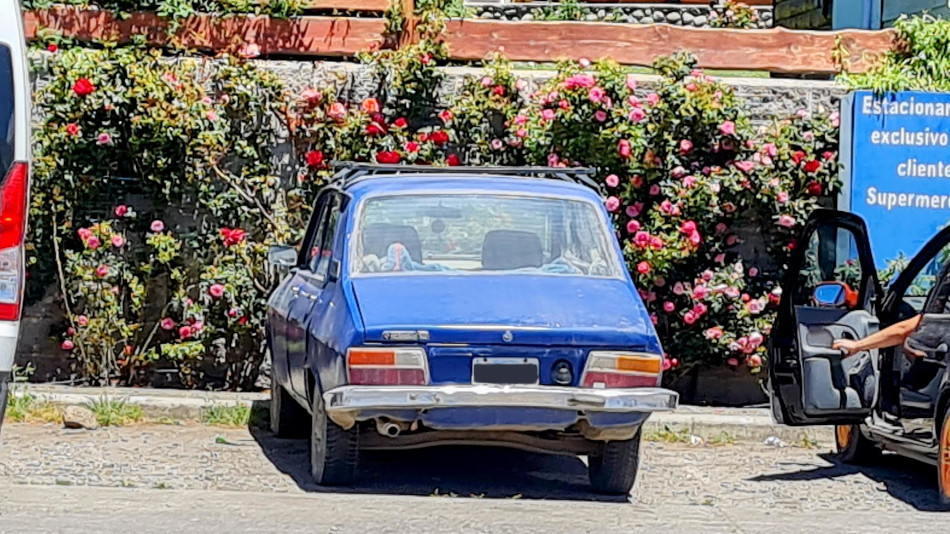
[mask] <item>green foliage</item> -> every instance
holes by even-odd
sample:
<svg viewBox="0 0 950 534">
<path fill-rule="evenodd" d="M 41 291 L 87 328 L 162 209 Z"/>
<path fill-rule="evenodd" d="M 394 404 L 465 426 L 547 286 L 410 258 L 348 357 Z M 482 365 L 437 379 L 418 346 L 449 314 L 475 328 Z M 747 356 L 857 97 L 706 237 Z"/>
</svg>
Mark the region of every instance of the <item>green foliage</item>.
<svg viewBox="0 0 950 534">
<path fill-rule="evenodd" d="M 225 405 L 223 404 L 213 404 L 203 409 L 201 417 L 202 422 L 206 424 L 212 425 L 234 427 L 244 427 L 248 425 L 251 413 L 251 408 L 244 404 Z"/>
<path fill-rule="evenodd" d="M 117 398 L 106 395 L 102 395 L 97 399 L 89 402 L 87 406 L 93 413 L 101 426 L 118 426 L 126 424 L 139 422 L 145 417 L 140 405 L 128 403 L 126 399 Z"/>
<path fill-rule="evenodd" d="M 26 393 L 17 396 L 15 391 L 12 387 L 8 394 L 7 406 L 6 408 L 5 419 L 15 422 L 25 422 L 32 407 L 36 401 L 35 397 Z"/>
<path fill-rule="evenodd" d="M 279 18 L 285 18 L 302 14 L 304 3 L 300 0 L 269 0 L 265 1 L 243 0 L 24 0 L 23 9 L 43 9 L 58 5 L 67 5 L 85 8 L 94 7 L 121 14 L 139 11 L 151 11 L 168 18 L 184 18 L 198 13 L 213 14 L 249 14 L 266 15 Z"/>
<path fill-rule="evenodd" d="M 855 74 L 845 73 L 837 77 L 839 81 L 851 90 L 870 89 L 879 92 L 887 92 L 915 90 L 945 92 L 950 91 L 950 78 L 947 74 L 950 70 L 950 20 L 936 19 L 928 15 L 910 17 L 905 15 L 895 22 L 898 46 L 887 52 L 881 62 L 865 73 Z M 846 66 L 847 58 L 841 58 Z"/>
<path fill-rule="evenodd" d="M 754 9 L 748 5 L 737 0 L 714 0 L 710 17 L 710 26 L 716 28 L 737 28 L 744 29 L 755 28 L 758 21 L 758 16 Z"/>
</svg>

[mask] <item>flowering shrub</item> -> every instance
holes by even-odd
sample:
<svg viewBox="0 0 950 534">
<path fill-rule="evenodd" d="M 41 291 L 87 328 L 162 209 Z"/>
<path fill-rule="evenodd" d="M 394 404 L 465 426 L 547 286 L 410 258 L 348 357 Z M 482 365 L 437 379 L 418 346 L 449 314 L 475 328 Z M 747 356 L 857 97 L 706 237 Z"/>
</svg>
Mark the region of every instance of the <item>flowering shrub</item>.
<svg viewBox="0 0 950 534">
<path fill-rule="evenodd" d="M 755 28 L 758 21 L 758 16 L 754 9 L 742 2 L 735 0 L 713 0 L 710 5 L 712 9 L 710 13 L 710 26 L 718 28 Z"/>
<path fill-rule="evenodd" d="M 198 13 L 222 14 L 233 13 L 243 13 L 267 15 L 274 17 L 289 17 L 303 13 L 303 3 L 298 0 L 270 0 L 266 2 L 255 2 L 243 0 L 52 0 L 24 0 L 23 9 L 43 9 L 58 5 L 70 5 L 85 8 L 91 6 L 114 12 L 125 13 L 140 11 L 153 11 L 161 16 L 173 18 L 182 18 Z"/>
</svg>

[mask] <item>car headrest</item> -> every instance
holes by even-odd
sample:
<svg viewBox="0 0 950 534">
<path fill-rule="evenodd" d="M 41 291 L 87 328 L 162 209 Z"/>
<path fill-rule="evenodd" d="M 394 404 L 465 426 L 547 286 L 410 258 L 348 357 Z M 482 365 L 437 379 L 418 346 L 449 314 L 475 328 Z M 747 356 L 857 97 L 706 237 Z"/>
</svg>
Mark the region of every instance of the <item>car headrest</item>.
<svg viewBox="0 0 950 534">
<path fill-rule="evenodd" d="M 486 233 L 483 244 L 482 253 L 482 265 L 485 270 L 510 270 L 531 267 L 541 267 L 543 263 L 543 251 L 540 237 L 535 233 L 527 231 L 509 230 L 494 230 Z"/>
<path fill-rule="evenodd" d="M 421 241 L 415 228 L 407 225 L 398 225 L 379 223 L 377 224 L 370 224 L 365 227 L 362 234 L 363 254 L 373 254 L 379 257 L 385 257 L 389 246 L 395 243 L 402 243 L 414 261 L 423 262 Z"/>
</svg>

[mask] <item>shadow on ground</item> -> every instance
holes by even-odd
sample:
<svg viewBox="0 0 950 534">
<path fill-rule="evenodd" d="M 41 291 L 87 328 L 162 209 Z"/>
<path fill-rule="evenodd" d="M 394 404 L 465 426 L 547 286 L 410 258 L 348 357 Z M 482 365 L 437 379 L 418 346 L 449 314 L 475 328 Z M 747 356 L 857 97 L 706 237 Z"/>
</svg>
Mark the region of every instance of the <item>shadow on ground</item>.
<svg viewBox="0 0 950 534">
<path fill-rule="evenodd" d="M 281 472 L 290 476 L 302 490 L 314 492 L 356 493 L 431 496 L 436 494 L 492 498 L 560 499 L 611 502 L 630 502 L 626 496 L 602 496 L 590 491 L 586 465 L 579 458 L 531 453 L 512 449 L 481 447 L 440 447 L 408 451 L 363 453 L 360 460 L 360 479 L 355 486 L 344 488 L 324 488 L 313 483 L 309 471 L 309 445 L 306 439 L 278 439 L 262 424 L 255 424 L 249 429 L 265 455 Z"/>
<path fill-rule="evenodd" d="M 861 466 L 845 464 L 837 460 L 834 454 L 826 453 L 817 456 L 833 464 L 829 466 L 775 474 L 768 474 L 752 477 L 747 480 L 764 482 L 777 481 L 808 481 L 820 479 L 831 479 L 856 474 L 860 474 L 882 485 L 882 491 L 886 491 L 893 497 L 904 502 L 920 511 L 950 511 L 950 507 L 941 504 L 937 496 L 936 467 L 893 454 L 885 454 L 876 465 Z"/>
</svg>

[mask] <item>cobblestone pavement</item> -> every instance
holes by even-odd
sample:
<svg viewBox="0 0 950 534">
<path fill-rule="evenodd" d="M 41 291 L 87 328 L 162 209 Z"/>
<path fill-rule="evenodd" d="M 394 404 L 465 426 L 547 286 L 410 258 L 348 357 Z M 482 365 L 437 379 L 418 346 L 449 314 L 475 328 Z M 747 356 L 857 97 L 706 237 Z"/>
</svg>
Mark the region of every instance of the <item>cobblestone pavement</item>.
<svg viewBox="0 0 950 534">
<path fill-rule="evenodd" d="M 589 492 L 583 463 L 577 459 L 491 449 L 457 448 L 368 455 L 359 487 L 329 493 L 308 482 L 306 441 L 279 440 L 264 432 L 198 426 L 145 425 L 87 431 L 64 430 L 53 425 L 6 424 L 3 428 L 0 450 L 0 532 L 65 531 L 124 532 L 134 520 L 137 532 L 166 531 L 182 528 L 192 531 L 257 531 L 265 528 L 319 532 L 613 532 L 662 529 L 674 532 L 814 532 L 817 526 L 834 526 L 837 531 L 886 532 L 897 528 L 918 532 L 946 532 L 947 519 L 928 512 L 937 510 L 934 468 L 888 455 L 879 467 L 865 468 L 837 465 L 830 459 L 828 443 L 815 448 L 778 448 L 753 442 L 714 446 L 644 442 L 640 479 L 631 499 L 604 499 Z M 458 498 L 419 499 L 434 495 Z"/>
</svg>

